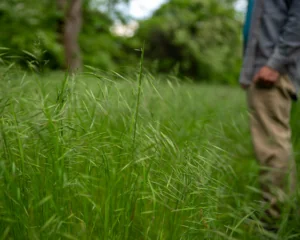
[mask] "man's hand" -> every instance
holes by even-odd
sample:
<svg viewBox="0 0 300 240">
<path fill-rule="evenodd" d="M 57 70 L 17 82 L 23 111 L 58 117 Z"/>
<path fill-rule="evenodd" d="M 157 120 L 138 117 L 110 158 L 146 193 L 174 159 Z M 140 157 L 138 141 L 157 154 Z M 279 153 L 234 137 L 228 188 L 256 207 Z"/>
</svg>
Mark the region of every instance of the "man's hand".
<svg viewBox="0 0 300 240">
<path fill-rule="evenodd" d="M 277 71 L 267 66 L 265 66 L 260 69 L 260 70 L 255 76 L 253 80 L 254 83 L 257 84 L 267 87 L 271 87 L 276 83 L 280 76 L 280 73 Z"/>
</svg>

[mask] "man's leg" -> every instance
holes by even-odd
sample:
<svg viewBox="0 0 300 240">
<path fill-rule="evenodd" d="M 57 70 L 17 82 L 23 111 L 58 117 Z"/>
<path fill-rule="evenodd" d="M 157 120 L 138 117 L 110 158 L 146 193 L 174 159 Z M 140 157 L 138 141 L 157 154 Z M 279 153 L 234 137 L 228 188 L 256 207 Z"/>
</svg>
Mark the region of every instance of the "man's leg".
<svg viewBox="0 0 300 240">
<path fill-rule="evenodd" d="M 274 87 L 268 88 L 260 87 L 253 84 L 248 91 L 248 102 L 250 113 L 250 122 L 253 144 L 257 159 L 261 165 L 260 180 L 264 200 L 270 205 L 267 211 L 268 215 L 276 219 L 280 217 L 280 205 L 295 191 L 296 175 L 295 160 L 294 162 L 292 151 L 290 122 L 291 101 L 291 93 L 294 92 L 294 87 L 287 77 L 281 77 Z"/>
</svg>

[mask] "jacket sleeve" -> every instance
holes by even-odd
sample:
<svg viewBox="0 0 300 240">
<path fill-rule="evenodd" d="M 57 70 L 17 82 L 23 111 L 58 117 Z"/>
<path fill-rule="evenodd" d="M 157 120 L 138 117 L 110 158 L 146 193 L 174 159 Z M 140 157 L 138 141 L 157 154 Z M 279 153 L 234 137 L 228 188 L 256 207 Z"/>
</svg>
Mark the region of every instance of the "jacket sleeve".
<svg viewBox="0 0 300 240">
<path fill-rule="evenodd" d="M 298 56 L 300 53 L 300 0 L 292 0 L 291 3 L 288 14 L 288 18 L 286 23 L 282 31 L 279 41 L 275 47 L 274 51 L 267 63 L 267 67 L 268 66 L 280 72 L 284 69 L 285 65 L 289 64 L 290 62 L 294 61 L 294 53 L 298 52 Z"/>
</svg>

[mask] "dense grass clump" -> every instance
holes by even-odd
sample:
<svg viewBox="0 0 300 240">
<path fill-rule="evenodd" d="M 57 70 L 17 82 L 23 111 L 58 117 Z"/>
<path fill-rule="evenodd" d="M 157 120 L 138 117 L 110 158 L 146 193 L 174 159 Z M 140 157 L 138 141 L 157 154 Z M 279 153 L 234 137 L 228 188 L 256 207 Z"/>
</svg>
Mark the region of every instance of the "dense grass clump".
<svg viewBox="0 0 300 240">
<path fill-rule="evenodd" d="M 117 74 L 93 77 L 84 75 L 70 77 L 57 74 L 47 76 L 10 74 L 1 75 L 0 124 L 0 185 L 0 239 L 173 239 L 268 239 L 298 239 L 300 219 L 296 216 L 282 222 L 279 237 L 263 231 L 256 220 L 253 213 L 260 210 L 257 176 L 258 167 L 253 157 L 249 132 L 247 112 L 244 93 L 237 88 L 182 83 L 171 77 L 162 81 L 155 79 L 150 75 L 144 76 L 140 86 L 135 79 L 127 79 Z M 294 140 L 296 151 L 299 146 L 297 127 L 300 111 L 296 107 L 293 111 Z"/>
</svg>

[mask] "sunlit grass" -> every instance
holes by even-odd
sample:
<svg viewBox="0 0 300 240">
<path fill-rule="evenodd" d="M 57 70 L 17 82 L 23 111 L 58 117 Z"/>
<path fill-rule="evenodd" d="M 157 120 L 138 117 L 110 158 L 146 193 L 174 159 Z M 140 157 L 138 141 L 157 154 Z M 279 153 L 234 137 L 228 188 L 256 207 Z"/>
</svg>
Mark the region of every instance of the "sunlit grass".
<svg viewBox="0 0 300 240">
<path fill-rule="evenodd" d="M 252 155 L 247 113 L 244 93 L 237 88 L 183 83 L 172 77 L 157 79 L 148 74 L 138 81 L 138 77 L 125 78 L 117 74 L 92 76 L 84 74 L 74 77 L 57 74 L 46 76 L 7 73 L 1 78 L 0 122 L 1 142 L 0 181 L 1 185 L 0 200 L 0 238 L 5 239 L 267 239 L 265 235 L 254 220 L 249 220 L 255 211 L 259 211 L 257 188 L 257 165 Z M 299 219 L 295 217 L 280 233 L 280 239 L 297 239 Z M 295 108 L 293 112 L 293 125 L 296 129 L 299 111 Z M 297 131 L 294 135 L 296 150 L 299 145 Z"/>
</svg>

